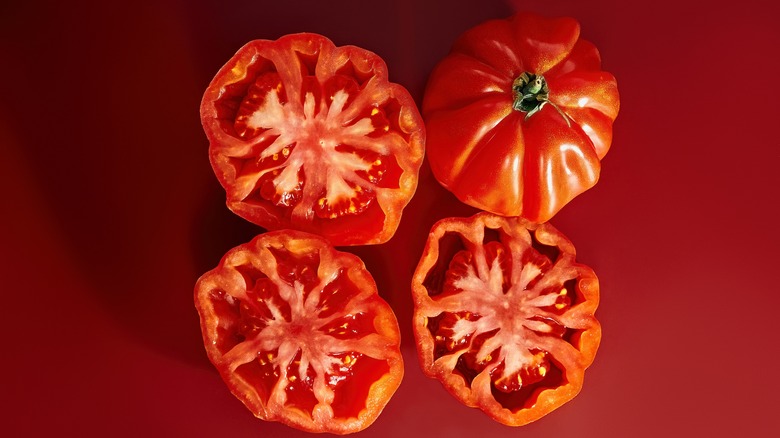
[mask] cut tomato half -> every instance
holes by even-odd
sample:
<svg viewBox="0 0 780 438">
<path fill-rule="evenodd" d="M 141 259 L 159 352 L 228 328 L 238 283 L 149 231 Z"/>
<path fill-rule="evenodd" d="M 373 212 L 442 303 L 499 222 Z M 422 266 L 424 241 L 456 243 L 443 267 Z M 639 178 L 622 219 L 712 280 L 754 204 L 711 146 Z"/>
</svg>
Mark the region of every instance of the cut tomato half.
<svg viewBox="0 0 780 438">
<path fill-rule="evenodd" d="M 415 192 L 424 151 L 424 125 L 413 99 L 402 86 L 388 82 L 386 64 L 376 54 L 354 46 L 337 47 L 324 36 L 304 33 L 285 36 L 275 41 L 255 40 L 242 47 L 217 74 L 205 93 L 201 105 L 201 119 L 210 144 L 211 164 L 221 184 L 227 191 L 227 206 L 238 215 L 269 230 L 289 228 L 315 233 L 329 238 L 336 246 L 385 243 L 395 233 L 403 210 Z"/>
<path fill-rule="evenodd" d="M 360 259 L 354 255 L 337 251 L 322 237 L 296 231 L 277 231 L 261 235 L 227 253 L 217 268 L 205 274 L 198 280 L 195 291 L 195 302 L 200 316 L 202 332 L 207 354 L 232 392 L 259 418 L 283 423 L 310 432 L 350 433 L 365 429 L 376 419 L 399 385 L 403 375 L 399 328 L 391 308 L 379 297 L 375 283 Z"/>
<path fill-rule="evenodd" d="M 414 329 L 421 365 L 426 374 L 441 381 L 447 390 L 465 405 L 479 408 L 501 423 L 516 426 L 535 421 L 573 398 L 581 390 L 585 369 L 593 362 L 601 337 L 600 323 L 594 317 L 599 298 L 599 283 L 592 269 L 575 262 L 575 250 L 571 242 L 549 224 L 535 224 L 520 218 L 503 218 L 485 212 L 469 218 L 451 218 L 440 221 L 432 229 L 421 260 L 413 277 Z"/>
</svg>

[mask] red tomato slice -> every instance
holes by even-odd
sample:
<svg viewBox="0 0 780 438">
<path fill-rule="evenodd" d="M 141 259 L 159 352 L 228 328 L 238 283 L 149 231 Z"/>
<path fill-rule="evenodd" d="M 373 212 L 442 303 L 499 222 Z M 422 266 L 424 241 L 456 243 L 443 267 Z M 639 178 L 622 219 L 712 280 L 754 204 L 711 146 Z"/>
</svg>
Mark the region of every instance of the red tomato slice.
<svg viewBox="0 0 780 438">
<path fill-rule="evenodd" d="M 261 419 L 281 422 L 306 431 L 345 434 L 365 429 L 375 420 L 400 384 L 403 374 L 399 328 L 392 310 L 378 295 L 376 285 L 360 259 L 354 255 L 337 251 L 322 237 L 296 231 L 277 231 L 264 234 L 228 252 L 217 268 L 200 277 L 195 288 L 195 302 L 199 313 L 206 352 L 233 394 Z"/>
<path fill-rule="evenodd" d="M 600 325 L 594 316 L 599 298 L 599 281 L 591 269 L 575 262 L 575 249 L 563 235 L 549 224 L 537 225 L 520 218 L 505 218 L 485 213 L 469 218 L 451 218 L 440 221 L 432 229 L 421 260 L 413 277 L 414 329 L 422 368 L 428 376 L 440 380 L 447 390 L 465 405 L 479 408 L 501 423 L 516 426 L 535 421 L 573 398 L 581 390 L 585 369 L 593 362 L 601 337 Z"/>
<path fill-rule="evenodd" d="M 579 38 L 579 24 L 571 18 L 547 19 L 531 14 L 521 13 L 504 20 L 492 20 L 467 31 L 455 43 L 449 55 L 436 66 L 429 79 L 423 102 L 423 112 L 427 128 L 427 151 L 432 170 L 438 181 L 466 204 L 504 216 L 522 216 L 534 222 L 546 222 L 576 196 L 595 185 L 599 178 L 601 163 L 612 142 L 612 125 L 619 111 L 619 96 L 616 81 L 612 75 L 600 70 L 600 54 L 593 44 Z"/>
<path fill-rule="evenodd" d="M 269 230 L 291 228 L 323 235 L 337 245 L 377 244 L 387 241 L 395 232 L 403 210 L 415 192 L 424 150 L 424 126 L 414 101 L 402 86 L 388 82 L 386 65 L 376 54 L 354 46 L 337 47 L 324 36 L 305 33 L 285 36 L 276 41 L 255 40 L 242 47 L 217 74 L 206 91 L 201 104 L 201 119 L 210 144 L 211 163 L 220 182 L 227 191 L 227 206 L 240 216 Z"/>
</svg>

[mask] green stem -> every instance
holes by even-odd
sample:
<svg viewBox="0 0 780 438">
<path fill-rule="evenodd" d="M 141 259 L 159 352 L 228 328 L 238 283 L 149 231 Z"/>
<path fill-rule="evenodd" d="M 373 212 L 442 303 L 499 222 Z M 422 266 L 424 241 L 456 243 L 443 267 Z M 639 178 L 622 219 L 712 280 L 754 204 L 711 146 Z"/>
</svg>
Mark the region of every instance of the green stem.
<svg viewBox="0 0 780 438">
<path fill-rule="evenodd" d="M 539 111 L 548 103 L 553 106 L 566 121 L 568 126 L 571 126 L 568 116 L 554 104 L 548 100 L 550 91 L 546 81 L 542 75 L 538 75 L 524 71 L 519 77 L 515 79 L 512 86 L 513 94 L 513 109 L 521 112 L 526 113 L 526 120 Z"/>
</svg>

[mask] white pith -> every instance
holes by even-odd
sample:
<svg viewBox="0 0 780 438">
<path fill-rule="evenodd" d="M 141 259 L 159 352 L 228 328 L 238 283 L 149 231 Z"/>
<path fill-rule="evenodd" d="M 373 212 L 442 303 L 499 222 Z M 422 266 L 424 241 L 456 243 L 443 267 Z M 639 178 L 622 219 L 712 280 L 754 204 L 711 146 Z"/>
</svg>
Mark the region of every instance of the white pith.
<svg viewBox="0 0 780 438">
<path fill-rule="evenodd" d="M 378 138 L 366 137 L 376 129 L 368 117 L 355 119 L 356 111 L 345 106 L 349 96 L 345 90 L 339 90 L 333 94 L 329 105 L 326 99 L 317 100 L 312 93 L 306 93 L 302 105 L 298 102 L 281 102 L 277 89 L 270 89 L 261 106 L 247 120 L 247 127 L 264 131 L 259 140 L 277 136 L 273 142 L 259 153 L 258 160 L 284 156 L 286 160 L 279 160 L 280 164 L 252 173 L 239 175 L 240 186 L 244 188 L 239 195 L 246 199 L 261 177 L 270 172 L 276 172 L 273 181 L 277 194 L 283 195 L 296 189 L 299 183 L 299 169 L 304 169 L 303 198 L 293 210 L 295 216 L 310 217 L 313 213 L 312 206 L 317 205 L 323 197 L 329 206 L 358 196 L 357 190 L 377 190 L 376 186 L 356 173 L 370 170 L 373 163 L 353 153 L 335 150 L 341 144 L 352 146 L 358 149 L 388 155 L 398 142 L 397 135 L 385 132 Z"/>
<path fill-rule="evenodd" d="M 434 297 L 435 304 L 430 313 L 447 312 L 468 312 L 480 316 L 477 320 L 460 319 L 453 325 L 451 338 L 457 344 L 470 334 L 472 340 L 481 334 L 497 330 L 495 334 L 487 338 L 476 353 L 476 361 L 489 362 L 479 374 L 491 374 L 502 362 L 504 367 L 500 374 L 493 375 L 491 380 L 507 379 L 524 369 L 539 368 L 543 357 L 531 351 L 541 349 L 551 354 L 557 350 L 554 346 L 560 345 L 559 351 L 570 351 L 571 347 L 565 340 L 550 334 L 554 329 L 550 324 L 533 318 L 540 317 L 557 322 L 560 326 L 566 326 L 564 319 L 544 308 L 556 305 L 561 287 L 556 290 L 554 286 L 573 276 L 569 269 L 557 263 L 543 273 L 540 267 L 532 263 L 522 264 L 522 252 L 516 248 L 511 254 L 511 285 L 505 294 L 503 289 L 504 275 L 498 256 L 488 265 L 483 245 L 477 245 L 473 253 L 473 263 L 466 266 L 466 274 L 452 283 L 459 291 L 440 298 Z M 453 370 L 459 357 L 468 350 L 469 343 L 464 343 L 464 349 L 456 350 L 435 360 L 439 365 Z M 541 277 L 530 287 L 533 280 Z M 569 362 L 566 358 L 560 362 Z M 497 356 L 493 355 L 498 348 Z"/>
</svg>

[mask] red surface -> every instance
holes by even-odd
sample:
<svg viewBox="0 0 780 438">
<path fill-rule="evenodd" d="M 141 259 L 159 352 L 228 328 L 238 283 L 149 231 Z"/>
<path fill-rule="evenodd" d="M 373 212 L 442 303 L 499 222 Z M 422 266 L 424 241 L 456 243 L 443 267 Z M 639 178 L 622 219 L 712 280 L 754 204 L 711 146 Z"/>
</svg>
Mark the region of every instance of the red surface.
<svg viewBox="0 0 780 438">
<path fill-rule="evenodd" d="M 251 239 L 259 230 L 230 213 L 207 160 L 207 142 L 198 118 L 199 97 L 218 68 L 246 41 L 302 31 L 323 33 L 340 45 L 353 44 L 378 52 L 388 63 L 391 79 L 406 86 L 419 103 L 427 74 L 462 31 L 486 19 L 508 16 L 517 8 L 578 18 L 585 37 L 600 47 L 604 69 L 616 75 L 622 99 L 612 148 L 604 161 L 600 183 L 565 207 L 551 222 L 574 242 L 581 261 L 595 269 L 601 281 L 602 345 L 578 398 L 541 420 L 520 429 L 505 427 L 453 400 L 438 382 L 421 376 L 411 336 L 410 280 L 430 225 L 440 217 L 473 213 L 438 186 L 424 164 L 418 193 L 406 211 L 396 237 L 383 246 L 350 249 L 363 258 L 401 322 L 406 368 L 405 380 L 383 414 L 363 436 L 547 436 L 616 437 L 777 435 L 780 354 L 775 336 L 780 299 L 776 274 L 780 241 L 777 210 L 780 185 L 777 106 L 780 90 L 778 7 L 771 2 L 701 2 L 529 1 L 389 2 L 367 8 L 364 2 L 283 1 L 187 2 L 181 0 L 152 6 L 140 3 L 6 2 L 0 6 L 0 148 L 0 258 L 3 348 L 0 422 L 7 436 L 308 436 L 284 426 L 257 420 L 227 390 L 203 350 L 191 292 L 198 275 L 215 266 L 225 250 Z"/>
</svg>

